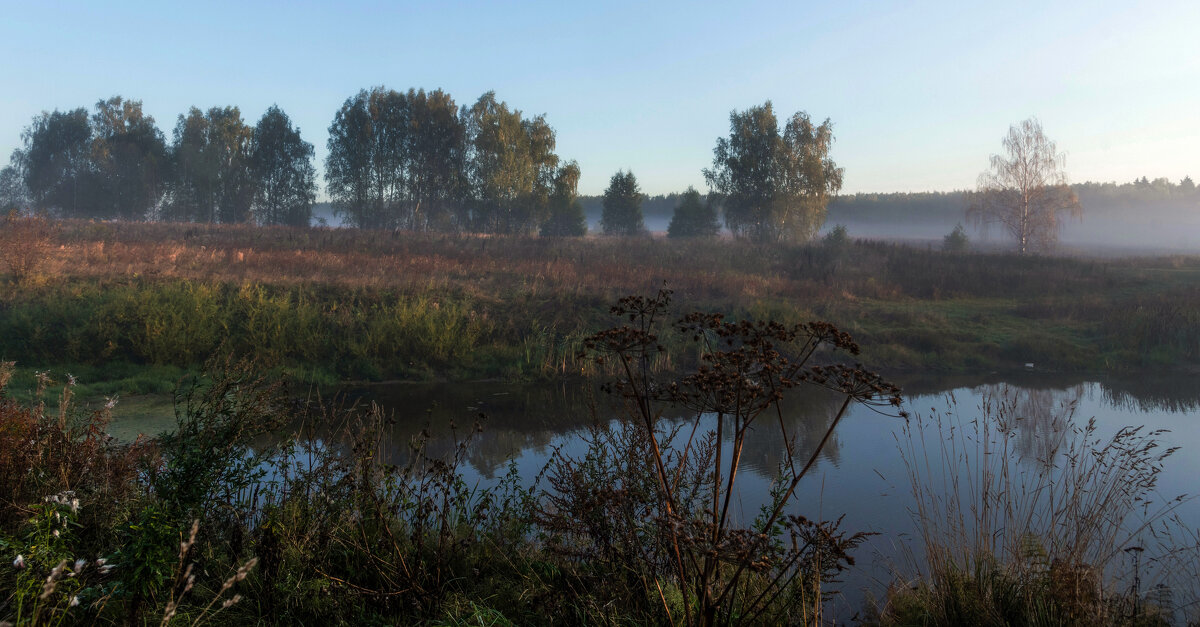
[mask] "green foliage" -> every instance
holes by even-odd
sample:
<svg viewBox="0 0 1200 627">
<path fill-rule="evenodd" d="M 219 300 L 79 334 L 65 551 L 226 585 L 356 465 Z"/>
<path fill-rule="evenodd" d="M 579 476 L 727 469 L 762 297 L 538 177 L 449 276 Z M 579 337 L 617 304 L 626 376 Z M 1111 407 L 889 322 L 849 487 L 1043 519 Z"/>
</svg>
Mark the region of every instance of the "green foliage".
<svg viewBox="0 0 1200 627">
<path fill-rule="evenodd" d="M 549 217 L 541 226 L 540 235 L 544 237 L 580 237 L 586 234 L 587 228 L 586 216 L 578 199 L 577 189 L 580 172 L 577 162 L 572 160 L 559 169 L 555 179 L 554 192 L 550 198 Z"/>
<path fill-rule="evenodd" d="M 250 171 L 249 162 L 252 146 L 253 128 L 245 124 L 237 107 L 212 107 L 206 113 L 193 106 L 186 117 L 180 114 L 174 132 L 174 140 L 171 148 L 174 171 L 163 212 L 165 218 L 184 221 L 216 223 L 236 223 L 249 221 L 255 193 L 255 183 Z"/>
<path fill-rule="evenodd" d="M 69 112 L 42 113 L 23 134 L 24 147 L 14 153 L 6 187 L 7 202 L 15 205 L 28 201 L 34 208 L 55 211 L 66 217 L 142 219 L 160 202 L 169 171 L 168 156 L 163 136 L 152 117 L 143 115 L 141 101 L 125 100 L 119 96 L 97 102 L 95 114 L 90 117 L 82 107 Z"/>
<path fill-rule="evenodd" d="M 763 105 L 730 114 L 730 137 L 718 139 L 714 152 L 713 168 L 704 170 L 705 178 L 713 189 L 722 196 L 726 225 L 732 232 L 760 241 L 806 241 L 814 237 L 824 222 L 827 202 L 841 188 L 843 172 L 828 156 L 833 141 L 832 126 L 828 119 L 816 127 L 805 112 L 799 112 L 790 117 L 781 135 L 771 101 Z"/>
<path fill-rule="evenodd" d="M 641 234 L 645 229 L 641 208 L 642 196 L 636 178 L 631 171 L 627 172 L 618 171 L 612 177 L 604 195 L 601 225 L 606 235 L 622 235 L 627 236 Z"/>
<path fill-rule="evenodd" d="M 166 512 L 178 525 L 197 518 L 211 521 L 221 519 L 229 513 L 220 505 L 234 503 L 244 492 L 262 480 L 264 453 L 255 451 L 251 445 L 252 439 L 282 426 L 285 400 L 279 382 L 268 382 L 255 372 L 253 363 L 227 360 L 210 360 L 206 375 L 182 384 L 177 394 L 176 404 L 177 424 L 173 432 L 161 434 L 158 438 L 165 463 L 150 474 L 150 482 L 156 494 L 167 506 Z"/>
<path fill-rule="evenodd" d="M 850 242 L 847 230 L 844 225 L 838 224 L 827 233 L 822 240 L 823 245 L 832 249 L 840 249 L 845 247 Z"/>
<path fill-rule="evenodd" d="M 17 624 L 62 623 L 67 616 L 74 616 L 76 621 L 84 609 L 73 609 L 82 603 L 94 600 L 101 594 L 91 581 L 98 574 L 89 561 L 79 557 L 79 542 L 74 532 L 80 527 L 78 520 L 80 501 L 72 491 L 45 497 L 44 502 L 30 506 L 33 515 L 24 525 L 24 535 L 19 539 L 7 539 L 0 529 L 0 549 L 6 561 L 11 559 L 16 578 L 0 577 L 0 586 L 11 585 L 11 596 L 5 609 L 0 609 L 0 618 L 6 611 L 13 612 Z"/>
<path fill-rule="evenodd" d="M 173 577 L 181 525 L 158 504 L 147 503 L 133 513 L 131 520 L 120 529 L 118 537 L 119 547 L 106 565 L 115 570 L 108 585 L 112 597 L 128 605 L 127 616 L 139 617 L 141 609 L 147 602 L 152 603 L 163 593 Z"/>
<path fill-rule="evenodd" d="M 946 252 L 957 253 L 966 252 L 969 248 L 970 243 L 962 224 L 957 224 L 953 231 L 943 238 L 942 250 Z"/>
<path fill-rule="evenodd" d="M 471 107 L 464 111 L 468 152 L 467 173 L 471 191 L 471 229 L 488 233 L 527 234 L 546 221 L 549 198 L 554 191 L 559 158 L 555 153 L 555 133 L 542 115 L 526 119 L 520 110 L 510 110 L 506 102 L 496 100 L 495 92 L 487 92 Z"/>
<path fill-rule="evenodd" d="M 411 90 L 403 93 L 381 87 L 361 91 L 342 105 L 329 128 L 328 155 L 325 165 L 326 188 L 337 210 L 350 224 L 363 228 L 407 228 L 414 229 L 462 227 L 459 211 L 466 192 L 464 174 L 466 147 L 465 122 L 459 118 L 454 100 L 442 91 Z"/>
<path fill-rule="evenodd" d="M 690 186 L 687 191 L 680 196 L 680 204 L 676 207 L 668 228 L 668 236 L 673 238 L 684 237 L 715 237 L 720 231 L 720 225 L 716 211 L 711 202 L 702 203 L 699 192 Z"/>
<path fill-rule="evenodd" d="M 144 220 L 160 201 L 169 178 L 170 165 L 163 133 L 156 127 L 154 118 L 143 114 L 141 102 L 115 97 L 97 102 L 92 122 L 95 137 L 91 154 L 96 174 L 95 208 L 90 211 L 90 217 L 106 217 L 134 220 Z"/>
<path fill-rule="evenodd" d="M 313 145 L 302 140 L 298 128 L 293 127 L 289 118 L 279 107 L 272 105 L 256 125 L 248 158 L 249 171 L 255 182 L 255 199 L 252 211 L 258 224 L 283 224 L 295 226 L 309 226 L 316 193 L 315 169 L 312 163 Z"/>
</svg>

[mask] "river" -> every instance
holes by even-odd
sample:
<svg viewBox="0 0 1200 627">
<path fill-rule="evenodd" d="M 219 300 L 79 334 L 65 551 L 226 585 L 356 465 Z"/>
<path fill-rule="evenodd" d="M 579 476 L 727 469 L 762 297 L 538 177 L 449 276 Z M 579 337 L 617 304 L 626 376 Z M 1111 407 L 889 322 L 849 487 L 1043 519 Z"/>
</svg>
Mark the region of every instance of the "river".
<svg viewBox="0 0 1200 627">
<path fill-rule="evenodd" d="M 837 616 L 848 619 L 861 609 L 868 598 L 881 598 L 889 581 L 914 576 L 922 567 L 920 527 L 914 522 L 919 499 L 913 494 L 912 470 L 917 467 L 927 488 L 926 498 L 952 512 L 955 495 L 937 493 L 947 485 L 945 465 L 938 461 L 948 449 L 943 442 L 955 441 L 955 456 L 965 451 L 972 461 L 948 474 L 958 474 L 957 496 L 968 510 L 978 488 L 971 449 L 981 434 L 973 429 L 987 404 L 1007 406 L 1005 464 L 1015 473 L 1045 472 L 1045 463 L 1059 469 L 1068 465 L 1069 452 L 1062 449 L 1073 431 L 1095 425 L 1091 437 L 1102 445 L 1126 426 L 1143 427 L 1139 437 L 1154 432 L 1160 448 L 1180 447 L 1164 461 L 1150 504 L 1128 518 L 1126 528 L 1136 528 L 1143 515 L 1171 507 L 1170 515 L 1193 532 L 1200 528 L 1200 500 L 1171 500 L 1196 493 L 1200 475 L 1200 387 L 1194 377 L 1149 376 L 1138 381 L 1058 379 L 1037 372 L 1004 379 L 970 377 L 900 380 L 910 418 L 853 404 L 801 484 L 790 511 L 812 519 L 842 519 L 841 529 L 875 534 L 855 551 L 856 566 L 845 574 L 830 607 Z M 428 428 L 430 452 L 448 455 L 455 442 L 469 436 L 462 473 L 468 483 L 482 487 L 493 484 L 513 465 L 526 483 L 540 475 L 553 454 L 580 458 L 593 425 L 617 425 L 619 411 L 613 399 L 587 384 L 393 384 L 348 389 L 347 402 L 378 403 L 396 417 L 385 444 L 385 462 L 402 463 L 410 450 L 411 438 Z M 754 518 L 785 455 L 777 419 L 763 420 L 747 437 L 734 512 L 744 522 Z M 794 437 L 800 459 L 807 459 L 840 408 L 840 399 L 831 393 L 796 393 L 783 400 L 784 427 Z M 1114 541 L 1118 549 L 1144 544 L 1148 549 L 1141 565 L 1144 590 L 1158 583 L 1171 584 L 1175 605 L 1196 608 L 1196 581 L 1169 581 L 1152 557 L 1156 540 L 1147 531 L 1126 532 Z M 1132 557 L 1120 555 L 1110 561 L 1110 576 L 1131 581 Z M 690 425 L 686 413 L 664 415 L 664 425 Z M 699 420 L 700 432 L 715 427 L 715 416 L 702 416 Z M 1065 477 L 1050 472 L 1050 493 L 1069 486 L 1053 485 Z M 318 427 L 314 435 L 331 438 Z M 936 510 L 932 517 L 951 518 Z M 480 420 L 482 432 L 472 428 Z"/>
</svg>

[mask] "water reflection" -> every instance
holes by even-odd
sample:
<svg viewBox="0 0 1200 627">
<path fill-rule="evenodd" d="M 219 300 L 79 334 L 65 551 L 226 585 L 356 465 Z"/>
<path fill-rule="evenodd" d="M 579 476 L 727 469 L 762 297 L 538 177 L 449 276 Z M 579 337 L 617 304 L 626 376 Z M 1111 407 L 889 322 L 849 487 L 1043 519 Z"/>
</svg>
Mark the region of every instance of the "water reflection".
<svg viewBox="0 0 1200 627">
<path fill-rule="evenodd" d="M 428 428 L 428 452 L 444 457 L 453 453 L 456 440 L 472 435 L 464 454 L 466 481 L 486 484 L 504 474 L 511 462 L 529 480 L 540 472 L 554 449 L 578 458 L 585 451 L 588 427 L 620 415 L 614 399 L 587 385 L 514 385 L 495 382 L 464 385 L 397 385 L 362 388 L 348 391 L 348 402 L 378 403 L 395 417 L 379 454 L 389 463 L 404 464 L 410 453 L 409 441 Z M 1147 425 L 1148 429 L 1171 429 L 1166 445 L 1182 445 L 1187 453 L 1200 439 L 1200 389 L 1191 378 L 1159 379 L 1136 382 L 1113 380 L 1090 381 L 1029 373 L 1010 378 L 925 378 L 901 380 L 910 412 L 947 407 L 947 396 L 958 397 L 958 415 L 969 421 L 987 396 L 1010 398 L 1015 407 L 1011 429 L 1021 458 L 1054 462 L 1069 434 L 1068 418 L 1073 408 L 1077 427 L 1095 416 L 1101 437 L 1108 437 L 1127 425 Z M 844 529 L 882 533 L 861 550 L 860 557 L 877 555 L 879 560 L 862 559 L 863 571 L 846 578 L 847 615 L 862 608 L 862 597 L 852 590 L 869 587 L 878 596 L 881 582 L 890 580 L 896 554 L 913 551 L 903 546 L 915 531 L 908 513 L 914 504 L 894 436 L 904 423 L 861 406 L 852 408 L 822 452 L 818 464 L 797 490 L 794 513 L 825 520 L 845 515 Z M 743 463 L 746 480 L 738 489 L 743 515 L 755 515 L 786 453 L 778 422 L 795 442 L 797 459 L 807 459 L 826 432 L 840 405 L 839 395 L 821 390 L 798 390 L 783 400 L 780 414 L 764 413 L 746 440 Z M 1158 486 L 1166 497 L 1195 491 L 1194 477 L 1200 474 L 1200 455 L 1172 456 Z M 347 446 L 328 425 L 314 425 L 314 435 L 333 447 Z M 1200 528 L 1200 501 L 1177 511 L 1191 526 Z M 705 416 L 700 420 L 699 433 L 715 427 L 715 416 Z M 663 416 L 676 424 L 694 418 L 677 411 Z M 470 433 L 480 413 L 487 416 L 482 433 Z"/>
<path fill-rule="evenodd" d="M 381 453 L 391 464 L 406 462 L 412 439 L 428 431 L 428 453 L 439 456 L 451 455 L 456 443 L 469 438 L 465 459 L 479 476 L 489 480 L 503 474 L 511 460 L 522 458 L 531 466 L 534 460 L 547 458 L 556 447 L 568 454 L 582 453 L 582 436 L 591 425 L 621 418 L 620 402 L 588 384 L 512 384 L 491 382 L 467 384 L 400 384 L 371 386 L 347 390 L 346 403 L 378 403 L 395 418 Z M 1136 383 L 1115 380 L 1089 383 L 1028 373 L 1008 382 L 946 378 L 913 379 L 904 382 L 907 399 L 940 395 L 949 389 L 970 389 L 972 398 L 1009 396 L 1015 404 L 1018 451 L 1023 458 L 1051 462 L 1063 438 L 1068 415 L 1085 399 L 1125 412 L 1188 412 L 1200 410 L 1200 389 L 1191 382 L 1162 378 Z M 809 457 L 836 415 L 842 399 L 838 394 L 818 389 L 800 389 L 783 400 L 778 414 L 772 411 L 762 415 L 748 436 L 745 449 L 744 468 L 763 478 L 774 477 L 786 455 L 785 441 L 780 435 L 780 421 L 800 460 Z M 835 432 L 821 453 L 818 464 L 843 465 L 845 433 Z M 314 435 L 337 447 L 339 438 L 329 427 L 317 425 Z M 684 412 L 667 408 L 663 418 L 675 424 L 696 419 Z M 699 432 L 715 428 L 713 417 L 704 417 Z M 890 434 L 892 427 L 885 418 L 878 431 Z M 482 422 L 483 432 L 472 433 L 475 422 Z"/>
<path fill-rule="evenodd" d="M 469 438 L 466 459 L 481 477 L 492 479 L 504 473 L 509 462 L 518 456 L 547 458 L 556 447 L 571 455 L 583 454 L 582 436 L 591 425 L 622 419 L 620 401 L 588 385 L 515 385 L 490 383 L 469 385 L 383 386 L 350 390 L 350 402 L 378 403 L 396 419 L 381 453 L 390 464 L 406 462 L 412 439 L 426 429 L 430 435 L 426 450 L 433 456 L 451 455 L 457 442 Z M 764 477 L 774 477 L 787 452 L 779 429 L 780 421 L 799 459 L 808 459 L 828 429 L 842 402 L 841 395 L 815 388 L 790 395 L 781 404 L 779 412 L 770 411 L 758 418 L 745 443 L 743 468 Z M 819 463 L 841 464 L 841 444 L 836 432 L 822 451 Z M 698 417 L 666 407 L 662 416 L 668 425 L 691 424 Z M 715 416 L 701 416 L 697 433 L 715 429 Z M 315 435 L 337 446 L 337 433 L 316 431 Z M 480 422 L 484 430 L 473 433 L 474 423 Z"/>
<path fill-rule="evenodd" d="M 1077 384 L 1064 389 L 1044 388 L 1019 388 L 1004 384 L 987 384 L 975 388 L 975 394 L 1011 405 L 1009 414 L 1015 418 L 1012 428 L 1015 432 L 1015 442 L 1020 459 L 1049 466 L 1054 464 L 1062 450 L 1065 439 L 1070 435 L 1068 428 L 1086 388 L 1085 384 Z"/>
</svg>

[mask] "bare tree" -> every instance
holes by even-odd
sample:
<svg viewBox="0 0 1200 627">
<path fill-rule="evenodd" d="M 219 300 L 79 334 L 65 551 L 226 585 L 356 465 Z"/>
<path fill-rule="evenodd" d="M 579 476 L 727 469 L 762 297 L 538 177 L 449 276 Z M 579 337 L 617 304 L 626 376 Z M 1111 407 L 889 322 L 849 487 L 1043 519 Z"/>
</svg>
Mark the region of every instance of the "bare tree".
<svg viewBox="0 0 1200 627">
<path fill-rule="evenodd" d="M 972 222 L 985 228 L 992 224 L 998 224 L 1016 240 L 1021 255 L 1033 250 L 1046 250 L 1056 243 L 1060 226 L 1060 213 L 1080 218 L 1082 209 L 1077 196 L 1067 183 L 1064 171 L 1065 154 L 1057 152 L 1056 144 L 1045 136 L 1040 123 L 1036 118 L 1031 118 L 1011 127 L 1003 142 L 1005 155 L 991 155 L 989 170 L 979 176 L 977 191 L 968 194 L 969 204 L 967 215 Z"/>
</svg>

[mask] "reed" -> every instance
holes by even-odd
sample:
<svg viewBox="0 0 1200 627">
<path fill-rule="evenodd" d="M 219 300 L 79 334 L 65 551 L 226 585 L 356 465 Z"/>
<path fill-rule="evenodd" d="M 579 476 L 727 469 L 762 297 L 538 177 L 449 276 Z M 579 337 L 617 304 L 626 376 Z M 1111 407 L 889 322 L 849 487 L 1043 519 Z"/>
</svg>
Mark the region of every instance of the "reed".
<svg viewBox="0 0 1200 627">
<path fill-rule="evenodd" d="M 912 515 L 918 531 L 916 582 L 893 587 L 882 613 L 881 624 L 984 625 L 1024 624 L 1113 625 L 1130 621 L 1126 549 L 1143 546 L 1165 522 L 1182 497 L 1159 500 L 1155 487 L 1164 462 L 1176 449 L 1158 447 L 1160 433 L 1129 426 L 1108 437 L 1100 434 L 1094 421 L 1077 422 L 1073 399 L 1055 399 L 1035 393 L 1018 394 L 1001 386 L 986 396 L 972 419 L 960 415 L 952 396 L 946 412 L 916 416 L 897 438 L 916 506 Z M 1159 609 L 1146 605 L 1134 619 L 1142 624 L 1156 624 Z"/>
</svg>

